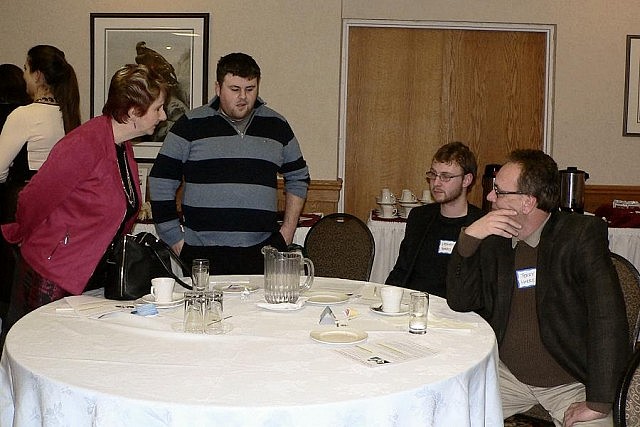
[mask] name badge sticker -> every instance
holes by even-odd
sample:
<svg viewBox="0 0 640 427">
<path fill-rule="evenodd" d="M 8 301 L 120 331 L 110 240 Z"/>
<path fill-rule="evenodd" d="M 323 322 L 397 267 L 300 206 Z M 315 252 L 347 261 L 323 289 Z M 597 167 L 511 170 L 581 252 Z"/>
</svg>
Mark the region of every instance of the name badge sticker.
<svg viewBox="0 0 640 427">
<path fill-rule="evenodd" d="M 438 253 L 443 254 L 452 254 L 453 249 L 455 245 L 456 241 L 444 240 L 440 240 L 438 251 Z"/>
<path fill-rule="evenodd" d="M 518 285 L 519 290 L 520 289 L 534 287 L 536 284 L 536 268 L 529 268 L 527 269 L 517 270 L 516 273 Z"/>
</svg>

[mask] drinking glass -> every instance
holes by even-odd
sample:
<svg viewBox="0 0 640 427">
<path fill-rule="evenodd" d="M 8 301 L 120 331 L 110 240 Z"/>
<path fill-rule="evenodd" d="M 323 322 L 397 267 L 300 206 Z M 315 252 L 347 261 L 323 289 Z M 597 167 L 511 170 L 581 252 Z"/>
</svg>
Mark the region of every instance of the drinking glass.
<svg viewBox="0 0 640 427">
<path fill-rule="evenodd" d="M 191 333 L 204 333 L 204 321 L 206 304 L 203 297 L 202 292 L 192 291 L 188 291 L 184 293 L 184 318 L 183 322 L 184 328 L 184 332 Z"/>
<path fill-rule="evenodd" d="M 208 289 L 209 281 L 209 259 L 195 259 L 192 263 L 192 282 L 194 291 L 202 291 Z"/>
<path fill-rule="evenodd" d="M 429 294 L 422 292 L 412 292 L 410 295 L 410 301 L 409 312 L 410 316 L 409 325 L 409 332 L 416 334 L 423 334 L 427 332 L 427 320 L 429 304 Z"/>
</svg>

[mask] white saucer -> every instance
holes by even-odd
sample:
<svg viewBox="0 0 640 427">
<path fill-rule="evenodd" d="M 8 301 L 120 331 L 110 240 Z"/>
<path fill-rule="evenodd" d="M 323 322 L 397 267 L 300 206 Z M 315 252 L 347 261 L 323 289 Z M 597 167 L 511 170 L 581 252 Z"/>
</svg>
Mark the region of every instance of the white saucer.
<svg viewBox="0 0 640 427">
<path fill-rule="evenodd" d="M 390 216 L 386 216 L 378 215 L 378 218 L 383 219 L 395 219 L 399 217 L 396 215 Z"/>
<path fill-rule="evenodd" d="M 331 327 L 331 328 L 315 330 L 310 332 L 310 337 L 315 341 L 327 344 L 336 344 L 340 345 L 347 344 L 354 344 L 362 342 L 368 338 L 368 334 L 363 331 L 347 327 Z"/>
<path fill-rule="evenodd" d="M 377 314 L 385 316 L 401 316 L 406 315 L 409 313 L 409 309 L 408 304 L 401 304 L 399 312 L 386 312 L 382 311 L 382 304 L 380 303 L 375 303 L 370 306 L 370 310 Z"/>
<path fill-rule="evenodd" d="M 293 311 L 297 311 L 303 308 L 305 303 L 304 299 L 299 299 L 298 303 L 281 303 L 275 304 L 264 302 L 255 303 L 259 307 L 271 311 L 288 312 Z"/>
<path fill-rule="evenodd" d="M 213 288 L 219 290 L 223 291 L 224 293 L 228 293 L 239 294 L 246 291 L 253 293 L 259 290 L 258 286 L 250 283 L 249 281 L 240 281 L 236 282 L 230 281 L 219 281 L 215 282 L 210 280 L 210 286 L 213 285 Z"/>
<path fill-rule="evenodd" d="M 169 302 L 156 302 L 154 296 L 150 294 L 145 295 L 140 299 L 146 303 L 150 303 L 154 304 L 159 308 L 171 308 L 179 306 L 184 300 L 184 293 L 174 292 L 173 295 L 173 300 Z"/>
<path fill-rule="evenodd" d="M 349 295 L 342 293 L 317 291 L 313 291 L 305 295 L 308 296 L 307 303 L 315 305 L 325 305 L 338 304 L 343 303 L 349 300 Z"/>
</svg>

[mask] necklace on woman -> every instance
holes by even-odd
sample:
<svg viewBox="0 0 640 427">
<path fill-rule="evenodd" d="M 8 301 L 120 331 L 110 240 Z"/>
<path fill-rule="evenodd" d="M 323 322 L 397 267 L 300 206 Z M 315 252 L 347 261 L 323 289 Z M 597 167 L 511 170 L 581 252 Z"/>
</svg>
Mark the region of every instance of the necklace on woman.
<svg viewBox="0 0 640 427">
<path fill-rule="evenodd" d="M 124 189 L 127 200 L 130 206 L 133 207 L 135 206 L 135 193 L 133 187 L 131 178 L 128 165 L 126 161 L 126 155 L 124 156 L 125 162 L 124 167 L 126 174 L 126 179 L 127 183 L 124 185 Z"/>
<path fill-rule="evenodd" d="M 51 97 L 45 96 L 37 99 L 33 102 L 39 103 L 52 104 L 57 104 L 57 103 L 54 97 Z"/>
<path fill-rule="evenodd" d="M 127 160 L 126 152 L 124 147 L 120 145 L 116 145 L 116 151 L 118 163 L 120 171 L 121 179 L 123 185 L 123 189 L 128 203 L 132 208 L 135 208 L 136 200 L 136 195 L 131 177 Z"/>
</svg>

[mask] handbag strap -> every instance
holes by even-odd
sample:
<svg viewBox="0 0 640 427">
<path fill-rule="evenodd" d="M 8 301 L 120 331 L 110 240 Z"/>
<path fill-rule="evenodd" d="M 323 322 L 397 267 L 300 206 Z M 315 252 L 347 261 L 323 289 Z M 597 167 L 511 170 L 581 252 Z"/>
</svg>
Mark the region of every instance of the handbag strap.
<svg viewBox="0 0 640 427">
<path fill-rule="evenodd" d="M 192 286 L 186 283 L 174 273 L 170 265 L 167 264 L 161 254 L 163 252 L 168 252 L 170 256 L 178 265 L 181 269 L 183 273 L 187 273 L 190 278 L 189 270 L 168 244 L 151 233 L 147 232 L 142 232 L 136 235 L 136 239 L 150 248 L 162 265 L 168 274 L 178 282 L 182 286 L 192 291 Z"/>
</svg>

